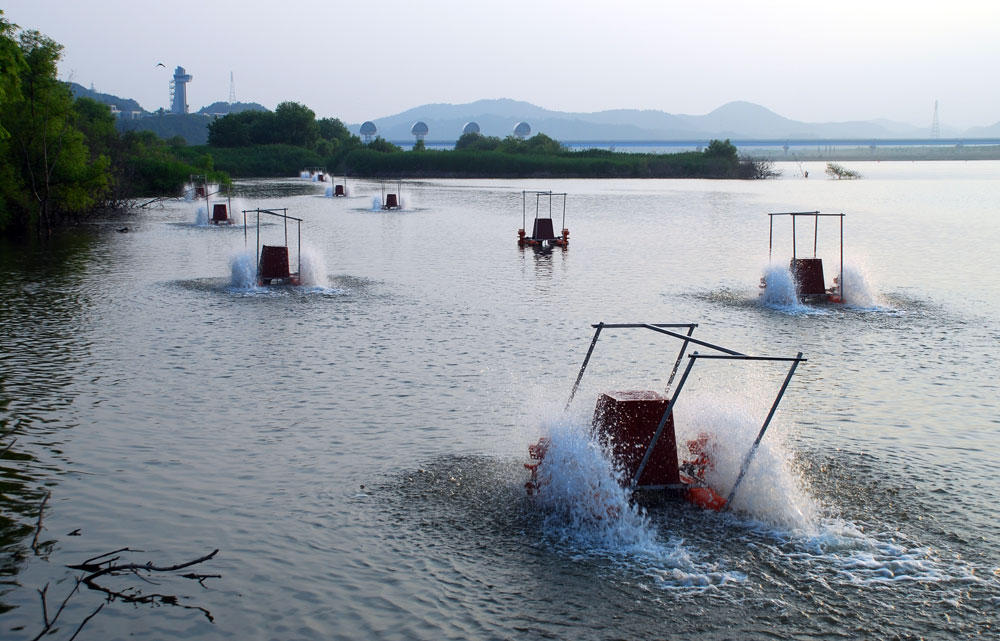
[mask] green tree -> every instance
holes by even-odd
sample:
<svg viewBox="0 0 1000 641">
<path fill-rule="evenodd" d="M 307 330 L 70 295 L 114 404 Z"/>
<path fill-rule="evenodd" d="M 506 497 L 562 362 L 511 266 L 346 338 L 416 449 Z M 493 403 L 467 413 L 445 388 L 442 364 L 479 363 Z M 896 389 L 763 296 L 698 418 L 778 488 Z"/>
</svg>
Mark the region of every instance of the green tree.
<svg viewBox="0 0 1000 641">
<path fill-rule="evenodd" d="M 838 179 L 857 179 L 862 177 L 860 173 L 856 171 L 848 169 L 836 163 L 827 163 L 825 173 Z"/>
<path fill-rule="evenodd" d="M 501 141 L 498 137 L 492 136 L 488 137 L 478 133 L 463 133 L 456 142 L 455 149 L 457 151 L 467 150 L 470 151 L 492 151 L 496 150 L 500 147 Z"/>
<path fill-rule="evenodd" d="M 3 12 L 0 8 L 0 109 L 10 101 L 20 98 L 20 75 L 27 67 L 18 44 L 14 37 L 17 27 L 3 18 Z M 10 134 L 5 128 L 2 120 L 0 120 L 0 140 L 7 138 Z"/>
<path fill-rule="evenodd" d="M 738 162 L 738 151 L 736 146 L 731 143 L 729 139 L 723 141 L 712 139 L 704 152 L 705 156 L 730 160 L 734 162 Z"/>
<path fill-rule="evenodd" d="M 317 121 L 320 137 L 326 140 L 331 140 L 348 141 L 353 138 L 357 138 L 357 136 L 352 135 L 340 119 L 334 118 L 324 118 Z"/>
<path fill-rule="evenodd" d="M 398 146 L 385 140 L 384 138 L 377 136 L 374 140 L 367 144 L 367 148 L 376 151 L 384 153 L 389 153 L 402 151 L 402 149 Z"/>
<path fill-rule="evenodd" d="M 0 119 L 10 133 L 0 154 L 17 168 L 0 184 L 6 217 L 0 224 L 6 226 L 14 222 L 23 228 L 36 225 L 39 230 L 51 231 L 55 218 L 74 215 L 92 208 L 98 202 L 107 186 L 108 159 L 105 155 L 92 159 L 84 141 L 84 135 L 73 125 L 76 119 L 71 92 L 67 84 L 57 80 L 57 66 L 63 47 L 37 31 L 31 30 L 20 33 L 18 44 L 25 63 L 20 74 L 21 95 L 15 100 L 8 99 L 0 107 Z M 11 216 L 18 216 L 21 220 L 11 221 Z"/>
<path fill-rule="evenodd" d="M 282 102 L 277 107 L 274 113 L 274 131 L 278 139 L 273 141 L 313 149 L 319 137 L 320 129 L 315 120 L 315 113 L 307 107 L 295 102 Z"/>
</svg>

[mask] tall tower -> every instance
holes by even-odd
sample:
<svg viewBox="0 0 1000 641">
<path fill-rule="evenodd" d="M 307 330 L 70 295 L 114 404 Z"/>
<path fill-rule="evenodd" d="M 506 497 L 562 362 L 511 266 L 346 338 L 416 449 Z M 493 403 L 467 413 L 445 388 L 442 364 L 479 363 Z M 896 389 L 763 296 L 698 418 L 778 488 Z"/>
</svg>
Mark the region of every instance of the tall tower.
<svg viewBox="0 0 1000 641">
<path fill-rule="evenodd" d="M 234 81 L 233 72 L 231 71 L 229 99 L 230 106 L 236 102 L 236 98 L 235 87 Z"/>
<path fill-rule="evenodd" d="M 930 136 L 932 138 L 940 138 L 939 120 L 938 107 L 938 102 L 939 101 L 935 100 L 934 109 L 931 127 Z"/>
<path fill-rule="evenodd" d="M 177 66 L 171 84 L 171 106 L 170 113 L 175 114 L 184 114 L 188 113 L 188 109 L 186 93 L 186 83 L 192 81 L 193 76 L 186 73 L 183 67 Z"/>
</svg>

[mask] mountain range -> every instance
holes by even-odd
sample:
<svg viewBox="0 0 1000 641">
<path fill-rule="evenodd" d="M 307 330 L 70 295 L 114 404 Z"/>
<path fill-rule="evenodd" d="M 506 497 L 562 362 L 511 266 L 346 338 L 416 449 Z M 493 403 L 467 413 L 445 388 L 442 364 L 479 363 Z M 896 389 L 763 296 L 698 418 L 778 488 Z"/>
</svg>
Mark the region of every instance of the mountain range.
<svg viewBox="0 0 1000 641">
<path fill-rule="evenodd" d="M 632 141 L 732 139 L 854 139 L 930 138 L 930 128 L 884 120 L 814 123 L 791 120 L 757 104 L 743 101 L 730 102 L 703 116 L 670 114 L 662 111 L 621 109 L 588 113 L 551 111 L 527 102 L 504 99 L 492 99 L 463 104 L 429 104 L 413 108 L 398 114 L 373 120 L 381 137 L 391 141 L 407 141 L 412 138 L 411 127 L 417 120 L 426 123 L 429 129 L 427 140 L 455 140 L 460 136 L 466 123 L 472 121 L 478 124 L 483 135 L 503 137 L 510 135 L 518 122 L 528 122 L 533 133 L 543 133 L 559 141 Z M 963 132 L 946 127 L 941 128 L 941 137 L 1000 137 L 1000 121 L 992 126 L 974 128 Z M 353 133 L 359 133 L 360 123 L 347 125 Z"/>
<path fill-rule="evenodd" d="M 506 137 L 520 121 L 528 122 L 533 133 L 543 133 L 559 141 L 613 141 L 617 142 L 675 140 L 706 141 L 713 138 L 739 140 L 828 139 L 869 139 L 930 138 L 930 128 L 883 120 L 813 123 L 790 120 L 758 104 L 742 101 L 730 102 L 705 115 L 683 115 L 654 110 L 619 109 L 588 113 L 552 111 L 527 102 L 508 99 L 486 99 L 464 104 L 427 104 L 393 115 L 373 120 L 380 136 L 388 140 L 406 142 L 412 140 L 411 127 L 417 120 L 428 124 L 428 141 L 454 141 L 460 136 L 466 123 L 475 121 L 484 135 Z M 75 83 L 69 83 L 74 95 L 90 97 L 100 102 L 116 106 L 120 111 L 137 113 L 140 117 L 132 121 L 119 123 L 124 129 L 154 129 L 160 136 L 181 135 L 191 144 L 203 144 L 207 137 L 207 117 L 250 109 L 265 110 L 259 103 L 216 103 L 202 108 L 195 114 L 171 117 L 175 119 L 193 119 L 183 130 L 157 129 L 149 116 L 157 115 L 163 127 L 163 112 L 148 113 L 134 100 L 97 92 Z M 1000 121 L 990 126 L 973 128 L 963 131 L 942 125 L 940 135 L 946 138 L 1000 138 Z M 359 133 L 361 123 L 346 125 L 354 133 Z"/>
</svg>

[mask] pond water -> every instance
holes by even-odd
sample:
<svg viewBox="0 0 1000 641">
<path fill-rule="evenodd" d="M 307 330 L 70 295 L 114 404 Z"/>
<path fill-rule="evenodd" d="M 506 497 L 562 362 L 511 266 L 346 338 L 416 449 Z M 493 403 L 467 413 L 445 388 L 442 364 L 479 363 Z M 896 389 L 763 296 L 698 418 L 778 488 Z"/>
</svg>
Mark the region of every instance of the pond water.
<svg viewBox="0 0 1000 641">
<path fill-rule="evenodd" d="M 204 202 L 177 200 L 116 220 L 87 224 L 47 243 L 0 244 L 0 440 L 2 483 L 0 621 L 3 639 L 34 638 L 45 624 L 39 591 L 45 587 L 50 620 L 82 573 L 65 567 L 118 549 L 121 563 L 181 564 L 219 549 L 218 555 L 185 571 L 219 576 L 200 582 L 171 573 L 106 577 L 103 586 L 116 592 L 169 595 L 152 605 L 114 600 L 87 622 L 78 639 L 294 639 L 731 638 L 959 638 L 995 635 L 1000 595 L 1000 538 L 996 527 L 1000 463 L 1000 281 L 994 268 L 1000 240 L 1000 162 L 849 163 L 864 179 L 827 180 L 819 163 L 779 165 L 781 179 L 755 182 L 684 180 L 405 180 L 400 211 L 372 211 L 384 188 L 379 182 L 349 180 L 347 198 L 326 198 L 326 186 L 297 178 L 240 182 L 231 212 L 279 207 L 301 220 L 301 259 L 289 227 L 292 268 L 301 260 L 305 285 L 267 289 L 252 282 L 258 227 L 205 225 Z M 705 512 L 684 502 L 631 506 L 587 429 L 600 390 L 664 389 L 679 344 L 645 330 L 604 330 L 575 401 L 563 410 L 597 323 L 699 323 L 694 336 L 747 354 L 803 357 L 730 512 Z M 709 431 L 717 443 L 714 483 L 729 488 L 787 370 L 787 364 L 698 362 L 675 408 L 679 443 Z M 846 305 L 807 306 L 761 297 L 758 285 L 768 266 L 768 212 L 844 213 Z M 517 248 L 524 189 L 565 192 L 570 248 L 541 251 Z M 85 587 L 68 599 L 51 638 L 68 639 L 108 595 Z M 528 445 L 551 436 L 550 485 L 534 500 L 526 496 Z M 823 219 L 816 247 L 831 280 L 839 262 L 837 224 Z M 791 227 L 775 224 L 774 259 L 786 265 L 791 252 Z M 260 226 L 261 243 L 283 244 L 284 225 L 275 219 Z M 797 251 L 812 250 L 812 228 L 798 226 Z"/>
</svg>

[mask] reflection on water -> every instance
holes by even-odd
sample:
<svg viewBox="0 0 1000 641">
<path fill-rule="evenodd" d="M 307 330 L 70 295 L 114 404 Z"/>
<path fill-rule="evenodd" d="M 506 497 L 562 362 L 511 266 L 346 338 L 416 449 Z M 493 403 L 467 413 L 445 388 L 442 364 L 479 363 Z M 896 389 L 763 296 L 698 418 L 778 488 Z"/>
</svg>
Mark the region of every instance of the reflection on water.
<svg viewBox="0 0 1000 641">
<path fill-rule="evenodd" d="M 992 168 L 883 163 L 860 169 L 867 179 L 846 184 L 829 181 L 416 181 L 406 184 L 407 212 L 368 212 L 381 183 L 351 180 L 353 199 L 324 198 L 322 186 L 294 179 L 239 183 L 240 209 L 283 208 L 302 219 L 304 287 L 257 287 L 252 235 L 194 224 L 194 203 L 172 201 L 129 218 L 127 234 L 113 222 L 89 225 L 48 242 L 0 244 L 0 452 L 0 530 L 3 626 L 20 637 L 33 637 L 43 620 L 37 591 L 50 584 L 50 604 L 66 595 L 76 574 L 65 566 L 123 547 L 144 550 L 128 559 L 175 563 L 220 549 L 204 572 L 222 575 L 202 587 L 180 577 L 153 589 L 213 613 L 108 602 L 80 638 L 550 638 L 759 637 L 950 638 L 990 633 L 1000 593 L 996 416 L 1000 283 L 984 274 L 977 250 L 1000 245 L 998 220 L 982 215 L 1000 196 Z M 740 512 L 719 514 L 671 503 L 634 506 L 608 480 L 608 464 L 586 434 L 597 394 L 606 389 L 662 389 L 672 363 L 653 342 L 607 331 L 569 414 L 562 408 L 597 322 L 698 322 L 701 338 L 756 354 L 806 354 L 742 490 Z M 851 221 L 846 242 L 876 304 L 804 306 L 797 312 L 762 303 L 758 283 L 767 253 L 766 212 L 805 208 L 847 212 Z M 755 393 L 774 382 L 766 371 L 719 372 L 707 367 L 689 382 L 704 393 L 676 411 L 680 438 L 713 428 L 733 446 L 720 454 L 719 484 L 726 483 L 773 396 Z M 567 191 L 573 243 L 567 250 L 520 250 L 516 241 L 523 189 Z M 561 492 L 534 501 L 525 495 L 527 446 L 562 425 Z M 86 590 L 68 601 L 61 639 L 106 599 Z M 593 518 L 594 493 L 616 506 L 617 521 Z M 37 553 L 32 546 L 42 499 L 50 490 Z"/>
</svg>

